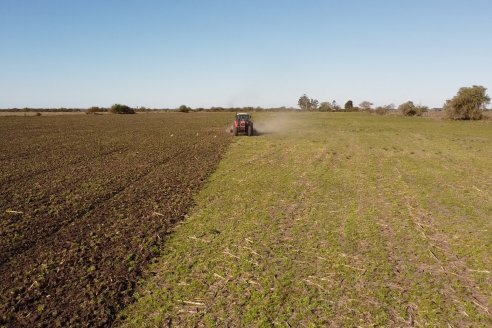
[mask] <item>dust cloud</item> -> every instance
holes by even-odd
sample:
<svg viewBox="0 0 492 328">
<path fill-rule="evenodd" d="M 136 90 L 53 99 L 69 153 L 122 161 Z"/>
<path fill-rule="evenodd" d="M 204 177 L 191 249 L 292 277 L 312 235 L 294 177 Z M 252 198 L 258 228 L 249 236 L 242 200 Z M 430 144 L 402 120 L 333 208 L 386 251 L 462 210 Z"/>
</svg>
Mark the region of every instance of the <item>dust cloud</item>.
<svg viewBox="0 0 492 328">
<path fill-rule="evenodd" d="M 296 119 L 295 114 L 289 113 L 266 113 L 263 115 L 253 115 L 253 119 L 255 130 L 258 135 L 280 133 L 284 133 L 290 129 L 295 125 Z"/>
<path fill-rule="evenodd" d="M 292 113 L 278 112 L 280 113 L 264 112 L 258 113 L 254 112 L 250 114 L 252 114 L 252 118 L 254 125 L 255 135 L 262 135 L 269 134 L 284 133 L 290 129 L 295 125 L 296 119 L 296 115 Z M 232 123 L 226 126 L 226 131 L 232 134 L 233 125 Z M 231 115 L 231 121 L 235 120 L 233 115 Z"/>
</svg>

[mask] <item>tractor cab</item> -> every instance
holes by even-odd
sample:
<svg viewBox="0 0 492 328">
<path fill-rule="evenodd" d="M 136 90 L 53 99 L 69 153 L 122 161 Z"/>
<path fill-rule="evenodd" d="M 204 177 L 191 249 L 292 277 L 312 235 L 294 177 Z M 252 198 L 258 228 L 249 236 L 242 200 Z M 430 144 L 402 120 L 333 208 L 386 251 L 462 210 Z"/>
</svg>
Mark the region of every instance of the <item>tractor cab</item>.
<svg viewBox="0 0 492 328">
<path fill-rule="evenodd" d="M 242 121 L 247 122 L 245 121 L 250 121 L 251 116 L 249 115 L 251 114 L 245 113 L 237 113 L 236 116 L 236 120 L 238 121 Z"/>
</svg>

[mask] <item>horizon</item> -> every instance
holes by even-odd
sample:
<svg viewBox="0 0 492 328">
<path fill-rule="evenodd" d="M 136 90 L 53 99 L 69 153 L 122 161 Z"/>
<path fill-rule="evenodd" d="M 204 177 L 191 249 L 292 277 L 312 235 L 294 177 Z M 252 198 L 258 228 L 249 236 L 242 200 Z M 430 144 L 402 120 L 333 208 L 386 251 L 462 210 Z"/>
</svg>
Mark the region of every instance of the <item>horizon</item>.
<svg viewBox="0 0 492 328">
<path fill-rule="evenodd" d="M 315 112 L 323 112 L 323 110 L 315 109 L 317 110 L 304 110 L 299 108 L 299 106 L 288 106 L 270 107 L 252 106 L 230 107 L 213 106 L 209 107 L 192 107 L 186 106 L 192 111 L 210 110 L 215 111 L 247 110 L 252 111 L 292 111 Z M 58 111 L 64 109 L 68 111 L 84 111 L 93 108 L 98 108 L 106 110 L 110 110 L 111 106 L 106 107 L 100 106 L 93 106 L 89 107 L 22 107 L 0 108 L 0 111 L 21 111 L 25 110 L 32 111 L 51 111 L 49 110 Z M 162 107 L 128 106 L 131 108 L 136 110 L 159 111 L 178 111 L 180 106 L 174 107 Z M 444 110 L 444 107 L 430 107 L 426 106 L 428 110 L 432 111 L 435 110 Z M 339 112 L 344 111 L 343 106 L 339 104 L 341 108 L 340 110 L 332 110 L 328 112 Z M 398 111 L 398 106 L 393 107 L 388 111 Z M 363 112 L 358 105 L 354 105 L 354 108 L 359 108 L 358 112 Z M 378 106 L 384 107 L 384 105 L 376 106 L 374 105 L 370 107 L 376 110 Z M 492 110 L 492 108 L 485 107 L 483 110 L 488 111 Z M 122 106 L 126 104 L 118 104 Z M 388 105 L 394 105 L 393 103 Z"/>
<path fill-rule="evenodd" d="M 477 85 L 492 87 L 492 44 L 483 40 L 490 40 L 492 29 L 488 23 L 492 3 L 483 0 L 461 1 L 379 1 L 372 3 L 356 0 L 339 3 L 335 1 L 288 1 L 264 3 L 260 1 L 213 1 L 209 2 L 189 1 L 174 3 L 151 1 L 136 3 L 129 1 L 81 1 L 68 3 L 54 0 L 42 2 L 5 0 L 0 5 L 0 39 L 6 51 L 1 51 L 0 108 L 71 108 L 108 107 L 117 102 L 133 107 L 176 108 L 183 104 L 193 108 L 227 107 L 261 107 L 266 108 L 297 107 L 297 100 L 304 94 L 321 102 L 335 100 L 341 107 L 350 98 L 356 105 L 366 100 L 379 106 L 410 101 L 433 108 L 441 108 L 445 101 L 455 96 L 459 88 Z"/>
</svg>

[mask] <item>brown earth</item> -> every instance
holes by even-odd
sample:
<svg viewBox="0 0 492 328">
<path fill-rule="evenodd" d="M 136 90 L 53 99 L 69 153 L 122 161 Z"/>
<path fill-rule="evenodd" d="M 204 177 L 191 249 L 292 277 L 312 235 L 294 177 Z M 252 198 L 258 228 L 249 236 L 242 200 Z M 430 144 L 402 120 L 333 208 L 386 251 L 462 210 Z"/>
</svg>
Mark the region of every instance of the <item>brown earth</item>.
<svg viewBox="0 0 492 328">
<path fill-rule="evenodd" d="M 0 138 L 5 141 L 0 144 L 0 324 L 8 327 L 85 326 L 95 327 L 110 326 L 121 309 L 133 300 L 132 295 L 136 283 L 149 262 L 158 255 L 170 228 L 184 217 L 193 202 L 193 197 L 219 162 L 221 155 L 231 140 L 223 127 L 230 121 L 230 114 L 209 113 L 199 114 L 166 113 L 166 114 L 121 116 L 117 115 L 92 116 L 4 117 L 0 118 Z"/>
</svg>

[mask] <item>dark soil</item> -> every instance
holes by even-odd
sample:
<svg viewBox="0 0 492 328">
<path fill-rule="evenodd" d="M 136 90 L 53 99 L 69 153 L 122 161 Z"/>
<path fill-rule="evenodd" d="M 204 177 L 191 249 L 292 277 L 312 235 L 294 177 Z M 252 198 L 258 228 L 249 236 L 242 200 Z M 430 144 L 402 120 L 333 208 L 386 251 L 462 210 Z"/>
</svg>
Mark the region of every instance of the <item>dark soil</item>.
<svg viewBox="0 0 492 328">
<path fill-rule="evenodd" d="M 230 119 L 229 114 L 208 113 L 204 114 L 142 114 L 130 116 L 101 115 L 97 116 L 0 117 L 0 208 L 0 326 L 15 327 L 82 326 L 99 327 L 110 326 L 121 309 L 132 300 L 134 288 L 144 269 L 160 252 L 171 227 L 185 216 L 193 201 L 193 196 L 203 185 L 218 163 L 231 138 L 225 131 L 224 127 Z"/>
</svg>

